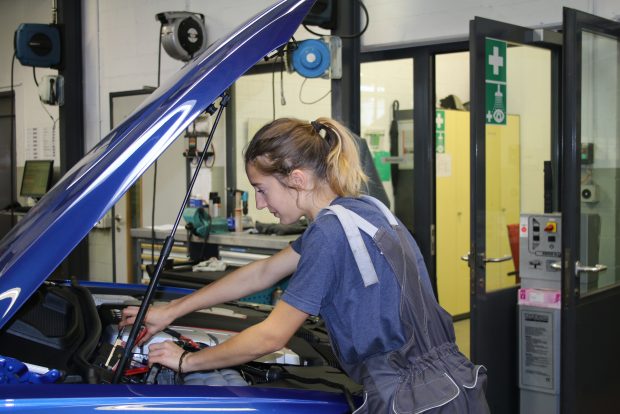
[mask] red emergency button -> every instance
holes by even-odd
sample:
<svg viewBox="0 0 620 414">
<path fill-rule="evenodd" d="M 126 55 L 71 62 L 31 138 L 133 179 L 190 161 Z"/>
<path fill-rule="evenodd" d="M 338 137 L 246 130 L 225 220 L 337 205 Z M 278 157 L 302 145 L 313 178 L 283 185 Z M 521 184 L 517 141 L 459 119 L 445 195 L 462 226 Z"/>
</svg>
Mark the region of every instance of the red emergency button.
<svg viewBox="0 0 620 414">
<path fill-rule="evenodd" d="M 548 233 L 555 233 L 557 230 L 557 223 L 555 222 L 548 222 L 545 226 L 544 231 Z"/>
</svg>

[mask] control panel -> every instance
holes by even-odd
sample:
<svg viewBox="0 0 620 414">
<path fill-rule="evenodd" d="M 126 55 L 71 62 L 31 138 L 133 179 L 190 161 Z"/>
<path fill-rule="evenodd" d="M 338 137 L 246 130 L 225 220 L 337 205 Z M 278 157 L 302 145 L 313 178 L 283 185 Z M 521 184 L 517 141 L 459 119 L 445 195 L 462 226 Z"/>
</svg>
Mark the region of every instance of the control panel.
<svg viewBox="0 0 620 414">
<path fill-rule="evenodd" d="M 561 284 L 560 275 L 561 239 L 562 235 L 561 228 L 561 214 L 521 214 L 519 234 L 520 238 L 520 255 L 519 272 L 522 288 L 537 288 L 560 289 Z"/>
</svg>

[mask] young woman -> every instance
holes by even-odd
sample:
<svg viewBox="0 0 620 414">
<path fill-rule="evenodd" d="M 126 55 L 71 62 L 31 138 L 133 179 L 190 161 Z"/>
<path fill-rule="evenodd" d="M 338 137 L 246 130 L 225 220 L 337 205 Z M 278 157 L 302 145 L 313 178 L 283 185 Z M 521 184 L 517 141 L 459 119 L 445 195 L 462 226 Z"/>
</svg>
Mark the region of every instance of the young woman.
<svg viewBox="0 0 620 414">
<path fill-rule="evenodd" d="M 309 315 L 319 315 L 324 319 L 341 365 L 352 378 L 364 386 L 365 401 L 356 412 L 363 413 L 403 412 L 484 413 L 489 411 L 484 394 L 486 375 L 483 367 L 475 366 L 457 350 L 451 316 L 440 307 L 434 297 L 425 265 L 416 243 L 403 226 L 381 202 L 360 194 L 366 178 L 361 169 L 355 140 L 342 125 L 327 117 L 309 123 L 294 119 L 277 119 L 256 132 L 245 153 L 246 172 L 256 192 L 257 209 L 266 208 L 284 224 L 291 224 L 304 215 L 311 223 L 303 235 L 290 246 L 271 257 L 245 266 L 185 297 L 149 310 L 146 320 L 148 333 L 145 340 L 184 314 L 251 294 L 274 285 L 284 277 L 293 274 L 282 297 L 266 320 L 245 330 L 222 344 L 189 354 L 171 342 L 150 345 L 149 361 L 183 372 L 217 369 L 247 362 L 283 348 Z M 133 323 L 137 308 L 127 308 L 123 313 L 122 326 Z"/>
</svg>

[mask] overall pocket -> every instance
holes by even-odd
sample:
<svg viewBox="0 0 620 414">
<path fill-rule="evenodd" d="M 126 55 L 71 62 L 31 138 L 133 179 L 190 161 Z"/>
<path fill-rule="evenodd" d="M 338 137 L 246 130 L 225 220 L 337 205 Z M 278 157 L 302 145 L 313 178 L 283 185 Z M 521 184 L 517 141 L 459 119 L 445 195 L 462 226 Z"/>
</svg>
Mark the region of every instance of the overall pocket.
<svg viewBox="0 0 620 414">
<path fill-rule="evenodd" d="M 445 372 L 438 370 L 429 368 L 414 376 L 411 380 L 403 382 L 397 387 L 392 406 L 393 412 L 397 414 L 419 414 L 435 408 L 441 407 L 449 403 L 457 397 L 460 392 L 459 388 L 453 379 Z"/>
<path fill-rule="evenodd" d="M 468 361 L 445 371 L 437 367 L 429 368 L 415 376 L 412 381 L 407 381 L 399 384 L 395 394 L 391 410 L 396 414 L 449 413 L 474 413 L 479 414 L 490 413 L 485 395 L 487 376 L 485 367 L 481 365 L 475 365 Z"/>
</svg>

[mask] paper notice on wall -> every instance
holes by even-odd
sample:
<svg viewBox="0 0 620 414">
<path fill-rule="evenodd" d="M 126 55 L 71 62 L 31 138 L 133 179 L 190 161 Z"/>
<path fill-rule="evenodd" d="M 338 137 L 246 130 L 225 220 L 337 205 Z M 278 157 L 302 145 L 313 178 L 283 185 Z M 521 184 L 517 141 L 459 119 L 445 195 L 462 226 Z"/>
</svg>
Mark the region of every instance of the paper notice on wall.
<svg viewBox="0 0 620 414">
<path fill-rule="evenodd" d="M 436 177 L 450 177 L 452 174 L 452 162 L 450 154 L 442 153 L 436 153 Z"/>
<path fill-rule="evenodd" d="M 51 127 L 32 127 L 30 128 L 26 128 L 26 159 L 31 160 L 43 159 L 46 160 L 55 160 L 56 154 L 56 149 L 55 138 Z"/>
</svg>

